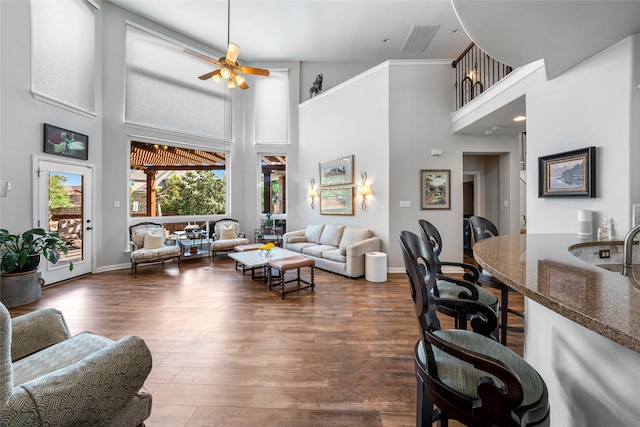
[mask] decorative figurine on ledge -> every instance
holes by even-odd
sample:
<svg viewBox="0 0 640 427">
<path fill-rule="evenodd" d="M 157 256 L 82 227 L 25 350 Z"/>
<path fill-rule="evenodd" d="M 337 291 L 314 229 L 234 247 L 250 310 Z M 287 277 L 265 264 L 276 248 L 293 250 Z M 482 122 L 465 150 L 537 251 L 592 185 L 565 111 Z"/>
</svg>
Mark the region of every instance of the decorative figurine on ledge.
<svg viewBox="0 0 640 427">
<path fill-rule="evenodd" d="M 315 81 L 312 86 L 309 90 L 310 94 L 311 99 L 312 98 L 322 92 L 322 88 L 323 76 L 322 74 L 318 74 L 316 77 Z"/>
</svg>

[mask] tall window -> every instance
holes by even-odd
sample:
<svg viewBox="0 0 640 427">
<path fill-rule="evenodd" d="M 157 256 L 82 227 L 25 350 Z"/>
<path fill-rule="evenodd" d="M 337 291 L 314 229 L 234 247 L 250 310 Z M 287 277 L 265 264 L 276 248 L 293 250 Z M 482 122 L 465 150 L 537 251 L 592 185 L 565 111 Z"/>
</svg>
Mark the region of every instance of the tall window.
<svg viewBox="0 0 640 427">
<path fill-rule="evenodd" d="M 255 87 L 255 139 L 256 143 L 289 143 L 289 85 L 288 70 L 270 70 L 270 76 L 266 78 L 257 79 Z"/>
<path fill-rule="evenodd" d="M 83 0 L 51 1 L 31 1 L 32 57 L 32 91 L 34 95 L 89 113 L 95 113 L 95 69 L 94 62 L 95 40 L 95 4 Z"/>
<path fill-rule="evenodd" d="M 275 214 L 286 214 L 286 192 L 287 188 L 286 173 L 286 155 L 261 155 L 261 212 L 264 214 L 268 213 Z"/>
<path fill-rule="evenodd" d="M 129 123 L 142 125 L 170 131 L 230 141 L 232 137 L 231 130 L 231 101 L 230 90 L 212 81 L 201 81 L 197 77 L 210 71 L 215 66 L 184 52 L 184 46 L 156 34 L 133 25 L 128 25 L 126 45 L 127 52 L 125 120 Z"/>
<path fill-rule="evenodd" d="M 222 152 L 214 152 L 141 142 L 132 142 L 130 154 L 130 208 L 131 216 L 155 217 L 164 216 L 190 216 L 224 214 L 226 210 L 226 154 Z"/>
</svg>

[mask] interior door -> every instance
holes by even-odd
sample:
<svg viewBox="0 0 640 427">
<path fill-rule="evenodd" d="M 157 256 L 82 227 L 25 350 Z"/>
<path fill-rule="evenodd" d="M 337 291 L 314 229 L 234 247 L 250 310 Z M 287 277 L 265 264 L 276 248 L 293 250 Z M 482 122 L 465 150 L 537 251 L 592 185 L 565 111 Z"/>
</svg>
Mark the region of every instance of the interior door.
<svg viewBox="0 0 640 427">
<path fill-rule="evenodd" d="M 92 188 L 93 170 L 91 166 L 37 159 L 35 167 L 37 187 L 37 216 L 35 220 L 36 226 L 49 231 L 58 232 L 60 236 L 67 244 L 69 251 L 66 256 L 62 255 L 60 261 L 54 265 L 44 259 L 41 260 L 40 269 L 46 285 L 55 283 L 92 272 Z M 73 264 L 73 270 L 69 271 L 70 260 Z"/>
</svg>

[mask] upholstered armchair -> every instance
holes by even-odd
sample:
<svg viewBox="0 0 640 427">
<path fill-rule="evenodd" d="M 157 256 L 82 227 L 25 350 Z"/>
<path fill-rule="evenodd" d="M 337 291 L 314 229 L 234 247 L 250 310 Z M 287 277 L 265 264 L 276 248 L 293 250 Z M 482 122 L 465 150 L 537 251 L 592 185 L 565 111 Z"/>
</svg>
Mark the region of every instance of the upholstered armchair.
<svg viewBox="0 0 640 427">
<path fill-rule="evenodd" d="M 0 426 L 57 426 L 139 426 L 151 414 L 152 396 L 143 386 L 152 366 L 152 359 L 149 349 L 140 337 L 128 336 L 116 341 L 87 332 L 72 336 L 61 312 L 53 308 L 41 310 L 11 319 L 6 307 L 0 303 Z"/>
<path fill-rule="evenodd" d="M 143 264 L 162 262 L 163 266 L 165 261 L 176 259 L 180 265 L 180 248 L 176 245 L 165 246 L 165 238 L 164 229 L 161 224 L 147 222 L 143 222 L 129 227 L 130 241 L 131 250 L 130 255 L 132 272 L 137 276 L 137 265 Z"/>
<path fill-rule="evenodd" d="M 213 240 L 212 247 L 212 259 L 214 263 L 216 253 L 233 251 L 236 246 L 249 244 L 249 240 L 245 236 L 240 230 L 238 221 L 230 218 L 225 218 L 214 222 L 211 231 L 211 236 Z"/>
</svg>

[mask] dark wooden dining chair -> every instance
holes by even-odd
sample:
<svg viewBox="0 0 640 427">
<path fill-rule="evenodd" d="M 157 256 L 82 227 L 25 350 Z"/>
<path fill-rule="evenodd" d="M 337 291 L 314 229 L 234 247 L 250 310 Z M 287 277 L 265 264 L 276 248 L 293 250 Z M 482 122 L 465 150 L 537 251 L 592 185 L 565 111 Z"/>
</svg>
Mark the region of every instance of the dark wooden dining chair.
<svg viewBox="0 0 640 427">
<path fill-rule="evenodd" d="M 417 383 L 417 410 L 416 425 L 426 427 L 438 420 L 445 427 L 450 419 L 472 426 L 548 426 L 550 421 L 547 386 L 536 370 L 514 352 L 492 339 L 471 331 L 456 329 L 442 330 L 436 312 L 436 302 L 432 291 L 435 285 L 437 270 L 432 250 L 414 233 L 403 231 L 399 237 L 413 304 L 420 331 L 420 338 L 413 349 Z M 416 254 L 412 248 L 424 246 L 424 255 Z"/>
<path fill-rule="evenodd" d="M 473 265 L 466 263 L 443 261 L 439 258 L 442 251 L 442 239 L 440 234 L 435 225 L 424 219 L 418 221 L 422 236 L 422 240 L 431 247 L 436 265 L 436 281 L 434 289 L 434 295 L 438 298 L 453 298 L 472 299 L 489 307 L 498 315 L 499 310 L 497 297 L 490 291 L 478 285 L 477 282 L 480 276 L 478 269 Z M 438 310 L 442 313 L 456 317 L 456 328 L 466 329 L 466 317 L 461 316 L 463 313 L 460 308 L 456 306 L 452 310 L 446 303 L 438 304 Z M 463 278 L 465 283 L 462 285 L 456 280 L 443 274 L 442 267 L 445 266 L 461 268 L 463 271 Z M 477 299 L 475 296 L 476 292 L 471 293 L 468 289 L 469 284 L 473 284 L 477 292 Z M 497 340 L 498 330 L 497 324 L 493 333 Z"/>
<path fill-rule="evenodd" d="M 525 327 L 517 326 L 510 326 L 508 323 L 509 313 L 524 319 L 524 313 L 509 308 L 509 292 L 516 292 L 507 285 L 494 277 L 486 271 L 482 271 L 477 281 L 481 285 L 491 287 L 500 290 L 500 319 L 499 323 L 500 333 L 500 340 L 503 345 L 507 345 L 507 331 L 523 333 Z M 483 239 L 499 236 L 498 228 L 489 220 L 479 216 L 473 216 L 469 218 L 469 224 L 471 229 L 472 245 Z"/>
</svg>

